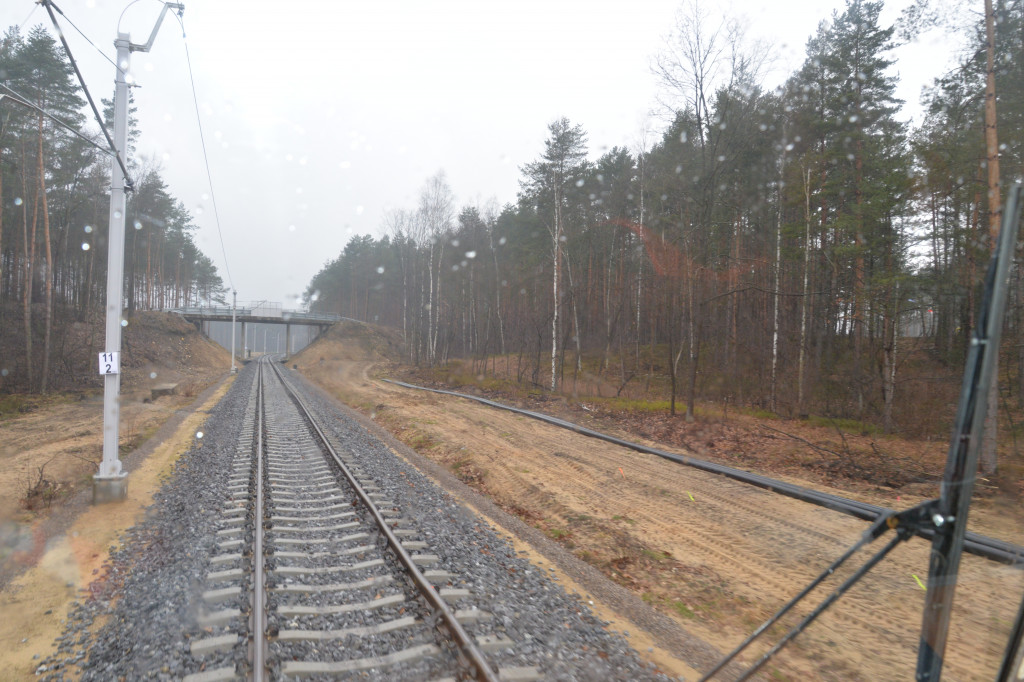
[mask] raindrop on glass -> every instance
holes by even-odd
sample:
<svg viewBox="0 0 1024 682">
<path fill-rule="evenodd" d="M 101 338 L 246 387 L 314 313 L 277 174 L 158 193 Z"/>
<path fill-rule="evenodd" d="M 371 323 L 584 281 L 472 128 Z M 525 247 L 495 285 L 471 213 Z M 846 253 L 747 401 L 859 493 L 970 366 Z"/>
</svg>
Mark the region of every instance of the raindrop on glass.
<svg viewBox="0 0 1024 682">
<path fill-rule="evenodd" d="M 92 233 L 93 229 L 91 225 L 85 225 L 84 228 L 85 233 L 90 234 L 88 233 Z"/>
<path fill-rule="evenodd" d="M 383 274 L 385 270 L 383 266 L 378 266 L 376 270 L 378 274 Z"/>
<path fill-rule="evenodd" d="M 21 206 L 23 202 L 22 198 L 17 196 L 14 200 L 14 205 L 17 206 Z"/>
<path fill-rule="evenodd" d="M 141 230 L 143 226 L 141 222 L 137 220 L 135 221 L 134 222 L 134 229 L 137 230 Z"/>
<path fill-rule="evenodd" d="M 198 431 L 196 434 L 196 438 L 198 439 L 202 439 L 204 435 L 205 434 L 201 431 Z"/>
<path fill-rule="evenodd" d="M 578 179 L 576 182 L 576 186 L 578 187 L 582 187 L 585 183 L 585 180 L 583 179 Z"/>
<path fill-rule="evenodd" d="M 87 243 L 82 243 L 82 245 L 81 247 L 83 251 L 87 251 L 90 249 L 90 245 Z"/>
<path fill-rule="evenodd" d="M 158 375 L 154 372 L 151 372 L 149 376 L 151 379 L 155 379 L 157 376 Z"/>
<path fill-rule="evenodd" d="M 122 319 L 120 323 L 121 327 L 125 327 L 128 325 L 128 321 L 123 319 Z"/>
<path fill-rule="evenodd" d="M 465 255 L 467 259 L 473 259 L 477 256 L 476 251 L 467 251 Z"/>
<path fill-rule="evenodd" d="M 9 373 L 8 369 L 4 368 L 1 370 L 0 371 L 0 376 L 6 377 Z"/>
<path fill-rule="evenodd" d="M 294 232 L 296 229 L 295 225 L 290 225 L 289 224 L 288 229 L 290 232 Z"/>
<path fill-rule="evenodd" d="M 121 218 L 122 216 L 121 210 L 120 212 L 119 210 L 114 212 L 114 217 L 117 219 Z"/>
<path fill-rule="evenodd" d="M 505 245 L 507 241 L 508 240 L 504 237 L 501 237 L 499 240 L 499 245 Z"/>
</svg>

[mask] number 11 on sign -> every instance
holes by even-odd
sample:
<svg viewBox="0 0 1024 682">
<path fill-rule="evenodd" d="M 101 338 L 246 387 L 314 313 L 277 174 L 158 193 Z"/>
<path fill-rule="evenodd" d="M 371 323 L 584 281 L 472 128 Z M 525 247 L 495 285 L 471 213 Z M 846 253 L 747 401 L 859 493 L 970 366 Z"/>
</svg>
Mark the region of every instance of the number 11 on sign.
<svg viewBox="0 0 1024 682">
<path fill-rule="evenodd" d="M 101 375 L 114 374 L 119 374 L 119 352 L 105 352 L 99 354 L 99 372 Z"/>
</svg>

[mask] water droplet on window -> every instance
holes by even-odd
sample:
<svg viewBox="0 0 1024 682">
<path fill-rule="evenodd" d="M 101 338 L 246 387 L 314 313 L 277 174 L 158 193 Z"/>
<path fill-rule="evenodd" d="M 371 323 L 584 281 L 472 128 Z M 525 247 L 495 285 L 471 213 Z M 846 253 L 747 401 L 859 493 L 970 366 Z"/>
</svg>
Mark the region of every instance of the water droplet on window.
<svg viewBox="0 0 1024 682">
<path fill-rule="evenodd" d="M 294 232 L 296 229 L 295 225 L 289 225 L 288 228 L 289 232 Z"/>
<path fill-rule="evenodd" d="M 576 187 L 581 187 L 585 184 L 585 180 L 581 178 L 576 181 Z"/>
<path fill-rule="evenodd" d="M 81 247 L 83 251 L 87 251 L 90 249 L 90 245 L 87 243 L 82 243 L 82 245 Z"/>
<path fill-rule="evenodd" d="M 356 205 L 355 211 L 357 215 L 361 215 L 364 211 L 365 210 L 364 206 L 360 205 Z"/>
<path fill-rule="evenodd" d="M 151 372 L 149 376 L 151 379 L 155 379 L 157 376 L 158 375 L 154 372 Z"/>
<path fill-rule="evenodd" d="M 135 230 L 141 230 L 143 226 L 141 222 L 137 220 L 135 220 L 133 225 Z"/>
<path fill-rule="evenodd" d="M 17 206 L 21 206 L 23 202 L 22 198 L 17 196 L 14 200 L 14 205 Z"/>
<path fill-rule="evenodd" d="M 123 319 L 122 319 L 120 323 L 121 328 L 122 327 L 126 327 L 128 325 L 128 321 Z"/>
<path fill-rule="evenodd" d="M 378 274 L 383 274 L 385 271 L 384 267 L 382 266 L 378 266 L 376 270 Z"/>
<path fill-rule="evenodd" d="M 122 216 L 122 214 L 120 210 L 118 210 L 114 212 L 114 215 L 115 219 L 120 219 Z"/>
<path fill-rule="evenodd" d="M 521 288 L 519 293 L 522 295 L 526 295 L 527 292 L 525 288 Z"/>
<path fill-rule="evenodd" d="M 84 228 L 85 233 L 90 234 L 88 233 L 92 233 L 93 229 L 91 225 L 85 225 Z"/>
<path fill-rule="evenodd" d="M 477 255 L 475 250 L 473 251 L 467 251 L 465 255 L 467 259 L 474 259 Z"/>
<path fill-rule="evenodd" d="M 0 372 L 0 376 L 6 377 L 9 373 L 9 369 L 3 368 Z"/>
<path fill-rule="evenodd" d="M 507 241 L 506 237 L 501 237 L 499 240 L 499 245 L 504 245 L 508 242 Z"/>
<path fill-rule="evenodd" d="M 204 435 L 205 434 L 201 431 L 198 431 L 196 434 L 196 438 L 198 439 L 202 439 Z"/>
</svg>

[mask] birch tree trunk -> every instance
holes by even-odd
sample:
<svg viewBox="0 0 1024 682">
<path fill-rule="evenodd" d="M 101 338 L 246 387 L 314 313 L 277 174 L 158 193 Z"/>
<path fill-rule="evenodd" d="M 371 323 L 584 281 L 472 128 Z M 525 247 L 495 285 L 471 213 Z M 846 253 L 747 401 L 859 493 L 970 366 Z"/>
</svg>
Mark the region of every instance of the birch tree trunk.
<svg viewBox="0 0 1024 682">
<path fill-rule="evenodd" d="M 777 379 L 779 327 L 779 308 L 781 261 L 781 232 L 783 208 L 782 185 L 782 178 L 785 166 L 785 154 L 781 159 L 780 176 L 777 200 L 778 201 L 777 212 L 775 263 L 773 306 L 772 356 L 771 365 L 770 394 L 770 409 L 771 413 L 777 413 Z"/>
<path fill-rule="evenodd" d="M 551 374 L 551 391 L 556 392 L 558 383 L 557 362 L 558 355 L 559 321 L 560 302 L 559 297 L 559 281 L 561 257 L 561 194 L 559 186 L 560 178 L 555 179 L 555 205 L 553 237 L 553 306 L 552 329 Z"/>
<path fill-rule="evenodd" d="M 798 416 L 802 417 L 806 414 L 805 405 L 805 370 L 807 339 L 808 300 L 809 292 L 809 263 L 811 244 L 810 185 L 810 170 L 805 171 L 805 249 L 803 269 L 803 281 L 801 305 L 800 341 L 798 367 L 798 391 L 797 410 Z"/>
</svg>

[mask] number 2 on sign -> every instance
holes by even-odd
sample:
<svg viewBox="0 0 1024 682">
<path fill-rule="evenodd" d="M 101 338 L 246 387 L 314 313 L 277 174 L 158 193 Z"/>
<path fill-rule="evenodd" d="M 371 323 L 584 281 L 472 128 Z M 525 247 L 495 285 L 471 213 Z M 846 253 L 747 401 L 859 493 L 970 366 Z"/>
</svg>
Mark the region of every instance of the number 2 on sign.
<svg viewBox="0 0 1024 682">
<path fill-rule="evenodd" d="M 99 354 L 99 372 L 101 375 L 114 374 L 119 374 L 119 352 L 105 352 Z"/>
</svg>

